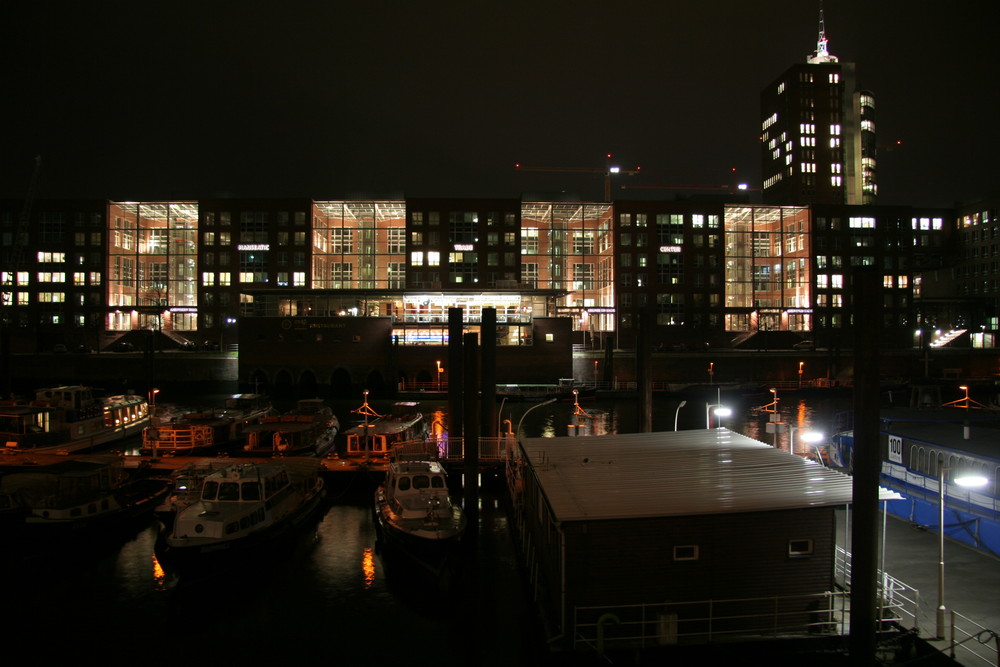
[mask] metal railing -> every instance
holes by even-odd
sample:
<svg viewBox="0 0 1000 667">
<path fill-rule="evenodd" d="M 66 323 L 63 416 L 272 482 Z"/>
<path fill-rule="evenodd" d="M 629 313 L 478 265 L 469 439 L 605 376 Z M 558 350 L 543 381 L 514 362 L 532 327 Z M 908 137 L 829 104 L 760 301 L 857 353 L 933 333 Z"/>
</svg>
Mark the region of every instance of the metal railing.
<svg viewBox="0 0 1000 667">
<path fill-rule="evenodd" d="M 465 460 L 465 444 L 463 438 L 453 438 L 444 437 L 437 439 L 433 438 L 409 441 L 397 444 L 392 448 L 391 455 L 405 458 L 425 457 L 450 463 L 457 463 Z M 482 437 L 478 438 L 478 460 L 481 465 L 490 465 L 497 464 L 507 461 L 514 444 L 513 436 L 504 436 L 494 438 Z"/>
<path fill-rule="evenodd" d="M 880 604 L 880 626 L 892 623 L 919 632 L 919 591 L 883 571 L 877 570 L 878 584 L 876 593 Z M 851 587 L 851 553 L 838 546 L 835 557 L 835 584 L 847 592 Z"/>
<path fill-rule="evenodd" d="M 949 611 L 948 638 L 948 653 L 951 658 L 958 660 L 964 665 L 990 665 L 994 667 L 1000 667 L 1000 636 L 995 631 L 985 628 L 974 621 L 954 611 Z"/>
<path fill-rule="evenodd" d="M 795 635 L 846 635 L 849 595 L 845 592 L 827 592 L 809 595 L 639 604 L 608 606 L 580 606 L 574 608 L 574 648 L 590 648 L 602 654 L 607 648 L 639 648 L 683 644 L 713 643 L 732 637 L 769 637 Z"/>
</svg>

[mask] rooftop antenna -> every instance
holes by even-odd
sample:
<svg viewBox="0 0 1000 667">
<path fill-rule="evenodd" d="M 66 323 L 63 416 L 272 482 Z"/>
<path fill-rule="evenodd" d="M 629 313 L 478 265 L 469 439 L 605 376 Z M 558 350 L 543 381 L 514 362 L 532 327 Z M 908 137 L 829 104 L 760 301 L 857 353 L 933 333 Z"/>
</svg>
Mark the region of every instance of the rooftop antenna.
<svg viewBox="0 0 1000 667">
<path fill-rule="evenodd" d="M 822 0 L 819 1 L 819 30 L 816 50 L 813 55 L 807 57 L 807 62 L 814 64 L 821 63 L 838 62 L 838 58 L 828 52 L 828 40 L 825 34 L 825 23 L 823 5 Z"/>
</svg>

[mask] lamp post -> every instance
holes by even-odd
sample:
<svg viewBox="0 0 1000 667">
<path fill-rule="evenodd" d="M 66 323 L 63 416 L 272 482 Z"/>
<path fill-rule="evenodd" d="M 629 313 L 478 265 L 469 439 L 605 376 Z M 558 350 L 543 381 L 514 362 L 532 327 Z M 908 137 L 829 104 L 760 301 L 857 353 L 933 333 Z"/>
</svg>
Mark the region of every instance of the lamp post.
<svg viewBox="0 0 1000 667">
<path fill-rule="evenodd" d="M 152 458 L 154 461 L 158 460 L 158 432 L 156 420 L 156 396 L 159 392 L 159 388 L 152 388 L 149 392 L 150 416 L 149 424 L 151 439 L 153 441 Z"/>
<path fill-rule="evenodd" d="M 806 430 L 799 438 L 800 442 L 808 443 L 814 446 L 825 437 L 821 431 Z M 790 426 L 789 453 L 794 454 L 795 438 L 796 432 L 808 428 L 804 426 Z M 822 464 L 822 457 L 820 461 Z"/>
<path fill-rule="evenodd" d="M 555 402 L 558 399 L 552 398 L 542 402 L 534 405 L 524 412 L 519 420 L 517 427 L 515 432 L 518 438 L 520 437 L 521 426 L 525 417 L 533 410 L 539 407 Z"/>
<path fill-rule="evenodd" d="M 798 370 L 798 387 L 800 388 L 802 387 L 803 371 L 804 362 L 800 360 Z"/>
<path fill-rule="evenodd" d="M 686 405 L 686 400 L 682 400 L 679 404 L 675 412 L 674 431 L 678 431 L 678 423 L 679 413 L 680 409 Z"/>
<path fill-rule="evenodd" d="M 437 391 L 441 391 L 441 375 L 443 371 L 440 360 L 436 361 L 437 369 Z"/>
<path fill-rule="evenodd" d="M 593 363 L 594 381 L 594 386 L 596 391 L 598 384 L 598 371 L 599 363 L 596 359 Z"/>
<path fill-rule="evenodd" d="M 945 568 L 944 557 L 945 527 L 945 489 L 947 473 L 953 469 L 949 467 L 942 467 L 939 472 L 939 553 L 938 576 L 938 603 L 936 617 L 936 639 L 945 639 L 945 621 L 947 609 L 945 605 L 944 588 L 944 572 Z M 985 476 L 974 474 L 966 473 L 953 476 L 953 482 L 957 485 L 968 488 L 975 488 L 985 486 L 988 482 Z"/>
<path fill-rule="evenodd" d="M 708 373 L 710 378 L 710 385 L 715 383 L 714 382 L 714 362 L 710 362 L 709 365 L 708 369 Z"/>
</svg>

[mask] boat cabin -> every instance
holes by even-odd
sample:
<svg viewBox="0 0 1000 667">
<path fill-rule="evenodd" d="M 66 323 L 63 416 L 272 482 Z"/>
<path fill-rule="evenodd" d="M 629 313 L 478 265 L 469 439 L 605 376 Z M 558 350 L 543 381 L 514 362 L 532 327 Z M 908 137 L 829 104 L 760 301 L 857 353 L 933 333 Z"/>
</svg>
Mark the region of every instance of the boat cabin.
<svg viewBox="0 0 1000 667">
<path fill-rule="evenodd" d="M 448 491 L 445 470 L 439 461 L 406 461 L 393 464 L 388 468 L 385 486 L 387 499 L 393 512 L 402 517 L 418 513 L 422 516 L 437 507 L 447 508 Z M 431 501 L 435 497 L 439 500 L 435 503 Z"/>
<path fill-rule="evenodd" d="M 210 502 L 258 502 L 264 499 L 269 499 L 290 485 L 288 474 L 284 468 L 238 464 L 207 476 L 202 487 L 201 501 Z"/>
</svg>

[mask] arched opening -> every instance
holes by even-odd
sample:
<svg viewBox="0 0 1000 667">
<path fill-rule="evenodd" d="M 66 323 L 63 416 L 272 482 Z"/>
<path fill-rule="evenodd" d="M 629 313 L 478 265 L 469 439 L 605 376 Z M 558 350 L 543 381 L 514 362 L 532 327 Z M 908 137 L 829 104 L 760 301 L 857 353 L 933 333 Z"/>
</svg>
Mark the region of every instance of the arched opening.
<svg viewBox="0 0 1000 667">
<path fill-rule="evenodd" d="M 310 370 L 304 370 L 299 378 L 297 398 L 309 398 L 318 397 L 318 383 L 315 374 Z"/>
<path fill-rule="evenodd" d="M 349 373 L 344 368 L 338 368 L 331 374 L 330 383 L 330 396 L 334 398 L 350 398 L 354 395 L 353 386 L 353 382 Z"/>
<path fill-rule="evenodd" d="M 276 374 L 272 395 L 279 397 L 288 397 L 293 396 L 295 387 L 291 373 L 287 370 L 283 369 Z"/>
<path fill-rule="evenodd" d="M 373 370 L 367 375 L 365 382 L 365 387 L 369 392 L 370 397 L 379 398 L 385 398 L 390 395 L 388 391 L 383 377 L 378 370 Z"/>
</svg>

